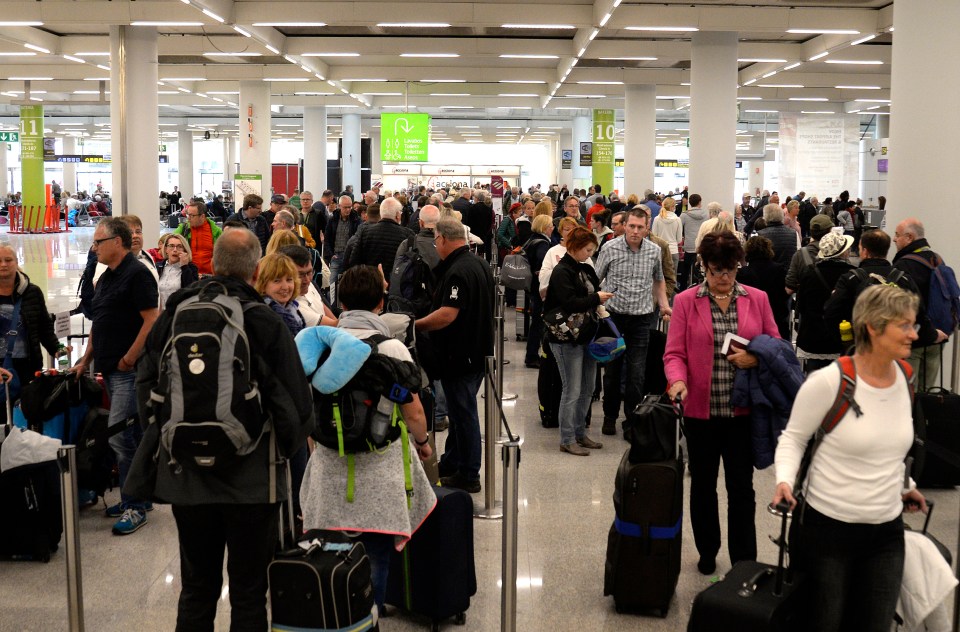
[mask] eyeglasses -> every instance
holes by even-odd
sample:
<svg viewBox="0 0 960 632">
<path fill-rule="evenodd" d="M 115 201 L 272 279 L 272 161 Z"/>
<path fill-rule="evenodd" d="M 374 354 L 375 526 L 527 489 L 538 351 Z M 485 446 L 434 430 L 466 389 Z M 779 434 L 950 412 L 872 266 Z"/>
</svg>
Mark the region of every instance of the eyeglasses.
<svg viewBox="0 0 960 632">
<path fill-rule="evenodd" d="M 98 247 L 103 243 L 119 237 L 118 235 L 108 237 L 99 239 L 94 239 L 93 241 L 93 245 L 97 247 Z"/>
<path fill-rule="evenodd" d="M 184 245 L 178 244 L 169 243 L 165 245 L 166 250 L 167 249 L 174 250 L 185 250 L 183 246 Z"/>
<path fill-rule="evenodd" d="M 735 276 L 738 269 L 740 269 L 739 263 L 735 268 L 721 269 L 715 269 L 710 266 L 706 266 L 706 270 L 712 275 L 718 277 L 727 277 L 729 278 Z"/>
<path fill-rule="evenodd" d="M 311 267 L 311 269 L 303 271 L 298 271 L 298 275 L 301 279 L 305 279 L 310 280 L 314 275 L 314 271 Z"/>
<path fill-rule="evenodd" d="M 192 218 L 197 218 L 201 216 L 201 214 L 197 213 L 193 214 L 188 212 L 187 217 Z"/>
</svg>

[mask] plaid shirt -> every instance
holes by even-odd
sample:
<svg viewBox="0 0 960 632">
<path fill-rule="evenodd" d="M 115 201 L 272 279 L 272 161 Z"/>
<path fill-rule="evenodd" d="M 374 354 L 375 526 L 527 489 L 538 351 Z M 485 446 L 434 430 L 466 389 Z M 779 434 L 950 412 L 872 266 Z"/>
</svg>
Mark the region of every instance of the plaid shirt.
<svg viewBox="0 0 960 632">
<path fill-rule="evenodd" d="M 736 368 L 721 351 L 726 333 L 737 333 L 738 322 L 737 311 L 737 297 L 748 293 L 736 282 L 731 292 L 730 304 L 725 314 L 720 308 L 714 298 L 710 296 L 710 301 L 714 340 L 713 367 L 710 394 L 710 417 L 728 418 L 733 416 L 733 407 L 730 402 L 733 388 L 734 378 Z M 709 290 L 705 281 L 698 289 L 696 296 L 700 298 L 709 295 Z"/>
<path fill-rule="evenodd" d="M 605 243 L 598 258 L 596 269 L 603 290 L 616 294 L 604 305 L 608 310 L 616 313 L 630 315 L 640 315 L 652 313 L 657 305 L 652 289 L 654 281 L 664 281 L 661 260 L 661 248 L 645 238 L 636 252 L 626 242 L 625 237 L 620 236 Z"/>
</svg>

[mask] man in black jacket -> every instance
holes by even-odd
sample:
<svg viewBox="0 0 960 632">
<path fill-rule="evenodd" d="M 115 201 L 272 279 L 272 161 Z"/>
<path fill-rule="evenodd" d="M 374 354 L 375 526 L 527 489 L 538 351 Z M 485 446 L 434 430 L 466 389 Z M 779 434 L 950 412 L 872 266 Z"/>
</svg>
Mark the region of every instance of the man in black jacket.
<svg viewBox="0 0 960 632">
<path fill-rule="evenodd" d="M 356 233 L 361 221 L 358 213 L 352 210 L 353 201 L 348 195 L 342 195 L 338 201 L 338 212 L 333 212 L 327 223 L 324 235 L 322 254 L 330 269 L 331 304 L 337 305 L 335 295 L 337 278 L 343 269 L 345 252 L 350 238 Z"/>
<path fill-rule="evenodd" d="M 277 314 L 268 308 L 256 306 L 244 312 L 244 328 L 250 345 L 252 378 L 257 382 L 265 420 L 264 433 L 255 450 L 227 468 L 207 471 L 186 465 L 179 467 L 168 466 L 169 456 L 159 440 L 159 430 L 155 424 L 147 427 L 145 437 L 128 479 L 131 484 L 150 486 L 149 463 L 155 463 L 154 500 L 171 504 L 178 529 L 182 587 L 178 607 L 177 630 L 213 630 L 222 584 L 224 546 L 227 550 L 232 630 L 266 630 L 267 568 L 278 540 L 279 503 L 286 500 L 286 471 L 282 459 L 302 448 L 315 426 L 311 393 L 293 339 Z M 159 385 L 163 349 L 167 343 L 176 306 L 211 283 L 220 284 L 243 303 L 261 303 L 261 299 L 251 285 L 260 256 L 260 242 L 248 231 L 235 230 L 226 232 L 215 245 L 213 260 L 216 276 L 174 294 L 148 337 L 137 373 L 137 397 L 142 421 L 152 418 L 151 391 Z M 158 461 L 149 457 L 159 448 Z"/>
<path fill-rule="evenodd" d="M 786 271 L 789 267 L 793 255 L 797 252 L 799 237 L 797 231 L 785 225 L 783 211 L 778 204 L 771 203 L 766 205 L 763 210 L 763 217 L 766 223 L 766 227 L 759 231 L 759 235 L 771 240 L 774 252 L 774 262 L 779 265 Z"/>
<path fill-rule="evenodd" d="M 251 231 L 255 234 L 261 245 L 262 252 L 264 252 L 270 237 L 270 225 L 262 214 L 263 199 L 259 195 L 253 194 L 249 194 L 244 196 L 241 209 L 229 217 L 226 221 L 238 221 L 242 223 Z"/>
<path fill-rule="evenodd" d="M 399 201 L 391 197 L 384 200 L 380 207 L 380 220 L 375 224 L 367 226 L 358 237 L 355 248 L 346 261 L 347 268 L 360 265 L 382 266 L 385 276 L 389 277 L 389 272 L 392 268 L 400 243 L 414 235 L 412 231 L 398 224 L 402 207 Z"/>
</svg>

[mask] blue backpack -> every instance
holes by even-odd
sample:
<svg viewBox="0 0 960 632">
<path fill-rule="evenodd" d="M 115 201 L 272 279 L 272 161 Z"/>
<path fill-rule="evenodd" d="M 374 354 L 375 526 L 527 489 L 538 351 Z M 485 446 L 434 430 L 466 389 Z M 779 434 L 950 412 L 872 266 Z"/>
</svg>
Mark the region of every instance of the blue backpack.
<svg viewBox="0 0 960 632">
<path fill-rule="evenodd" d="M 960 290 L 955 273 L 950 267 L 945 264 L 939 255 L 935 255 L 933 263 L 920 255 L 910 254 L 902 258 L 918 262 L 931 270 L 929 290 L 925 305 L 928 317 L 936 328 L 950 335 L 957 327 L 960 322 Z"/>
</svg>

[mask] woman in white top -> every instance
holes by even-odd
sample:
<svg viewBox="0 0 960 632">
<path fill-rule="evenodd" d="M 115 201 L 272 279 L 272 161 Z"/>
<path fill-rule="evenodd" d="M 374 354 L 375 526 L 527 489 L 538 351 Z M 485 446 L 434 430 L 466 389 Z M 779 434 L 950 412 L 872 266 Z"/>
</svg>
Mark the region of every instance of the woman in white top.
<svg viewBox="0 0 960 632">
<path fill-rule="evenodd" d="M 171 295 L 182 288 L 190 285 L 199 279 L 199 272 L 197 266 L 191 262 L 192 254 L 189 241 L 182 236 L 174 233 L 168 233 L 163 239 L 161 253 L 165 258 L 156 265 L 159 277 L 158 285 L 161 310 Z"/>
<path fill-rule="evenodd" d="M 567 252 L 565 244 L 565 239 L 570 232 L 579 225 L 577 220 L 570 217 L 565 217 L 560 219 L 557 225 L 557 230 L 560 236 L 560 243 L 551 247 L 546 253 L 541 267 L 539 273 L 539 289 L 541 298 L 545 300 L 550 279 L 554 268 Z M 594 265 L 592 257 L 587 263 Z"/>
<path fill-rule="evenodd" d="M 679 262 L 679 244 L 683 239 L 683 229 L 681 220 L 674 212 L 676 204 L 675 200 L 671 197 L 667 197 L 663 201 L 660 213 L 656 217 L 653 222 L 651 233 L 667 242 L 670 248 L 675 270 Z"/>
<path fill-rule="evenodd" d="M 828 632 L 842 629 L 866 632 L 889 631 L 900 589 L 904 560 L 903 511 L 927 510 L 925 500 L 905 473 L 904 461 L 914 439 L 911 398 L 905 371 L 897 363 L 910 355 L 912 341 L 916 340 L 915 321 L 918 297 L 891 285 L 874 285 L 863 292 L 856 301 L 852 317 L 856 346 L 853 362 L 856 370 L 855 401 L 829 434 L 825 434 L 812 458 L 803 487 L 805 507 L 795 510 L 790 542 L 793 564 L 806 573 L 812 592 L 808 611 L 812 618 L 806 629 Z M 773 502 L 787 501 L 792 507 L 797 506 L 793 488 L 806 447 L 836 400 L 842 378 L 838 363 L 812 373 L 798 392 L 787 428 L 780 437 L 776 455 L 776 489 Z"/>
</svg>

